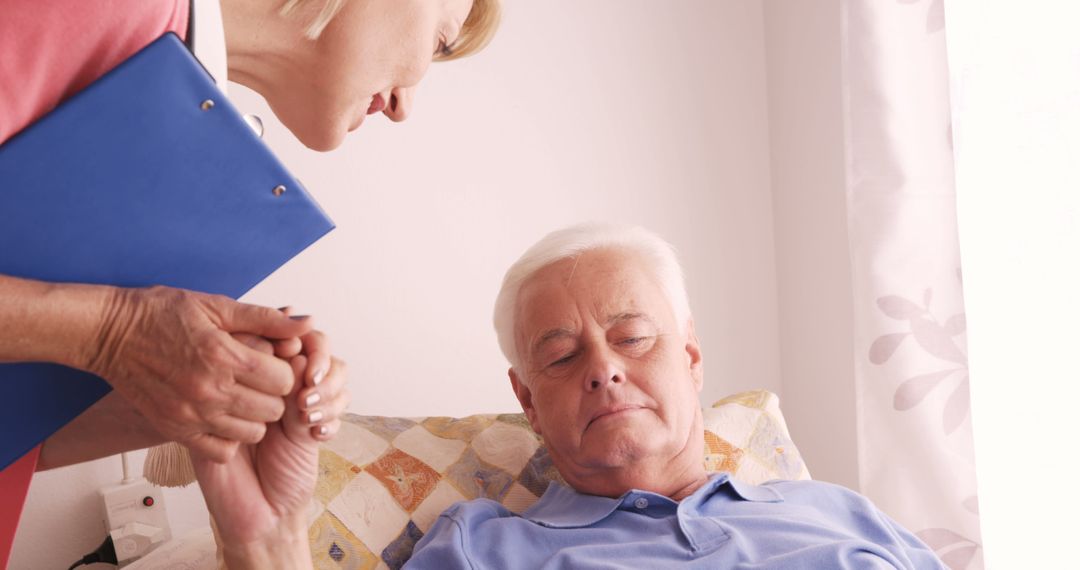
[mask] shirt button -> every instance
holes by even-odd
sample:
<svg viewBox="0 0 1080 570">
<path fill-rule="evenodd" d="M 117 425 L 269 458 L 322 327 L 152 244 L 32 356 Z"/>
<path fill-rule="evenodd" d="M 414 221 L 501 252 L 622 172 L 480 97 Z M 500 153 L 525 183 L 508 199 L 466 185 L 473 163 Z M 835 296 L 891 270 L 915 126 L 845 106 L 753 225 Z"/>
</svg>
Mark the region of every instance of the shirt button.
<svg viewBox="0 0 1080 570">
<path fill-rule="evenodd" d="M 648 507 L 649 503 L 647 499 L 643 497 L 638 497 L 634 502 L 634 506 L 639 509 L 644 509 Z"/>
</svg>

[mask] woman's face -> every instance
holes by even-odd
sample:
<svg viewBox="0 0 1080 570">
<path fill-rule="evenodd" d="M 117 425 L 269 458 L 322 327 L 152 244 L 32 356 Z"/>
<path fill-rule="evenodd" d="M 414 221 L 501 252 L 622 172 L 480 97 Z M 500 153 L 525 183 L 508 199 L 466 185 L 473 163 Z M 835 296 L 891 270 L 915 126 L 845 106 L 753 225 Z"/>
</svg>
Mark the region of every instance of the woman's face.
<svg viewBox="0 0 1080 570">
<path fill-rule="evenodd" d="M 347 132 L 358 129 L 367 116 L 381 112 L 395 122 L 405 120 L 411 111 L 413 91 L 435 55 L 455 41 L 471 9 L 473 0 L 349 0 L 316 41 L 307 61 L 295 69 L 297 77 L 290 77 L 264 95 L 277 116 L 306 146 L 318 150 L 329 150 L 339 146 Z"/>
</svg>

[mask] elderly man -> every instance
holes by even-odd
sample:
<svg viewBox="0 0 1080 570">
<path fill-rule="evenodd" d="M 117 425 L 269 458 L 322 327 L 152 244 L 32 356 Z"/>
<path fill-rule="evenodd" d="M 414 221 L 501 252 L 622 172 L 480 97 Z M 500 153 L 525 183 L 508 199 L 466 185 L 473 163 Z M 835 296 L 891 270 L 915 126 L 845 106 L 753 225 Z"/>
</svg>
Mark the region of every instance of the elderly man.
<svg viewBox="0 0 1080 570">
<path fill-rule="evenodd" d="M 496 502 L 482 499 L 453 505 L 416 546 L 410 568 L 660 568 L 678 565 L 699 568 L 944 568 L 926 545 L 875 508 L 868 500 L 842 487 L 815 481 L 776 481 L 757 487 L 704 471 L 702 418 L 698 396 L 703 384 L 703 360 L 677 260 L 670 245 L 642 229 L 605 226 L 579 226 L 552 233 L 535 245 L 508 271 L 496 304 L 495 321 L 501 347 L 510 362 L 511 385 L 534 430 L 543 437 L 555 465 L 569 487 L 553 483 L 536 505 L 517 516 Z"/>
</svg>

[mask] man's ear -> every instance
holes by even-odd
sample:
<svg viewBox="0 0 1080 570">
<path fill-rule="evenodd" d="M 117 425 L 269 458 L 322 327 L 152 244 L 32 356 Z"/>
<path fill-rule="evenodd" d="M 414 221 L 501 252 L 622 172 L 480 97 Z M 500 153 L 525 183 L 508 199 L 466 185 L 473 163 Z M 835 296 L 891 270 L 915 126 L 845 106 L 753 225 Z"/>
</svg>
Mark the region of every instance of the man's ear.
<svg viewBox="0 0 1080 570">
<path fill-rule="evenodd" d="M 532 401 L 532 395 L 531 391 L 518 376 L 513 367 L 508 370 L 508 374 L 515 394 L 534 432 L 538 435 L 542 435 L 541 430 Z"/>
<path fill-rule="evenodd" d="M 685 349 L 688 357 L 688 364 L 691 377 L 695 385 L 697 391 L 701 392 L 703 385 L 703 365 L 702 354 L 699 341 L 696 335 L 693 318 L 690 318 L 687 323 L 687 337 Z"/>
</svg>

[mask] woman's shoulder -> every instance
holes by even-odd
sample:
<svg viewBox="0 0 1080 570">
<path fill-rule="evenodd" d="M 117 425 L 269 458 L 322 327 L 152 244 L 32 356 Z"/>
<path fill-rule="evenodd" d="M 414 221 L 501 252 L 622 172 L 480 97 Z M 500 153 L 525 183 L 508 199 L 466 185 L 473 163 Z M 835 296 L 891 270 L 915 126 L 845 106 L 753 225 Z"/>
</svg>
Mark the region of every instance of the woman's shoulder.
<svg viewBox="0 0 1080 570">
<path fill-rule="evenodd" d="M 5 0 L 4 15 L 0 20 L 0 143 L 20 130 L 166 32 L 175 32 L 183 38 L 186 34 L 191 0 L 113 0 L 109 2 L 42 2 L 38 0 Z"/>
</svg>

